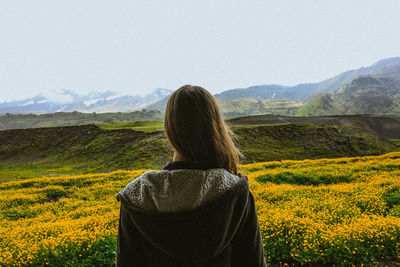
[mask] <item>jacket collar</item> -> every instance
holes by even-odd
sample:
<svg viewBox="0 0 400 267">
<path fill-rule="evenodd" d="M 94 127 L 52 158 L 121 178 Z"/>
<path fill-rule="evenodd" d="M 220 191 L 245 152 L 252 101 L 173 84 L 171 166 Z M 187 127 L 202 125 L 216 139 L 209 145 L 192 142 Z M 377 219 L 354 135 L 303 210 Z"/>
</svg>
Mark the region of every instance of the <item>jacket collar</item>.
<svg viewBox="0 0 400 267">
<path fill-rule="evenodd" d="M 186 169 L 205 170 L 215 168 L 219 168 L 216 163 L 209 162 L 205 161 L 170 161 L 161 169 L 163 170 L 167 170 Z"/>
</svg>

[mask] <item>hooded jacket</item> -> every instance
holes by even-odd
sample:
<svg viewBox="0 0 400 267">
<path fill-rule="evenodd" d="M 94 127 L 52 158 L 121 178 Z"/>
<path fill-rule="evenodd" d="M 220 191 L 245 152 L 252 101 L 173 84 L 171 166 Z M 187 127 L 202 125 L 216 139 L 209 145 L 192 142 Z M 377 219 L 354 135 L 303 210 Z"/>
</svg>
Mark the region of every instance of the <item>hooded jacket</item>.
<svg viewBox="0 0 400 267">
<path fill-rule="evenodd" d="M 117 244 L 117 266 L 152 267 L 162 267 L 166 266 L 181 267 L 198 266 L 217 267 L 261 267 L 266 266 L 262 240 L 253 197 L 249 190 L 247 177 L 241 174 L 236 176 L 221 168 L 216 168 L 204 162 L 174 161 L 168 163 L 162 170 L 146 172 L 128 184 L 125 189 L 118 193 L 117 198 L 121 203 Z"/>
</svg>

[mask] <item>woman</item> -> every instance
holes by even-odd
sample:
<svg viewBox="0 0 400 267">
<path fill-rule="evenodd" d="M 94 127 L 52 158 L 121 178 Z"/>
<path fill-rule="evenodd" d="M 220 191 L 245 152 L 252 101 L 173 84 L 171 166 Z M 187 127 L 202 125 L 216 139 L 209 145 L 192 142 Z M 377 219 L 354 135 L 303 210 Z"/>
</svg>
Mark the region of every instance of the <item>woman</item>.
<svg viewBox="0 0 400 267">
<path fill-rule="evenodd" d="M 253 196 L 249 191 L 247 177 L 237 172 L 240 153 L 233 143 L 231 132 L 225 124 L 215 98 L 207 91 L 201 87 L 186 85 L 174 92 L 169 99 L 166 107 L 164 126 L 167 139 L 174 152 L 173 161 L 166 164 L 162 170 L 146 172 L 131 182 L 119 193 L 117 198 L 121 203 L 117 249 L 117 266 L 153 266 L 157 267 L 168 266 L 193 266 L 222 267 L 227 266 L 254 267 L 265 266 L 263 246 Z"/>
</svg>

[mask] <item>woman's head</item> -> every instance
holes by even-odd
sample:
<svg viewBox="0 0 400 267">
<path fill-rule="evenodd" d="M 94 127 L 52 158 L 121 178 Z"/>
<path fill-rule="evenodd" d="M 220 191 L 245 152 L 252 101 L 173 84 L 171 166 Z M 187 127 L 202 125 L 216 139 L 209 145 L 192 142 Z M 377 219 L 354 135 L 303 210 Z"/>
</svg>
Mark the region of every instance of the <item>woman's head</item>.
<svg viewBox="0 0 400 267">
<path fill-rule="evenodd" d="M 167 139 L 172 148 L 186 159 L 194 161 L 207 161 L 215 163 L 219 167 L 224 168 L 232 173 L 237 174 L 237 167 L 239 160 L 240 153 L 233 141 L 234 135 L 225 124 L 216 100 L 208 91 L 201 87 L 197 86 L 185 85 L 173 93 L 170 97 L 166 106 L 164 127 Z"/>
</svg>

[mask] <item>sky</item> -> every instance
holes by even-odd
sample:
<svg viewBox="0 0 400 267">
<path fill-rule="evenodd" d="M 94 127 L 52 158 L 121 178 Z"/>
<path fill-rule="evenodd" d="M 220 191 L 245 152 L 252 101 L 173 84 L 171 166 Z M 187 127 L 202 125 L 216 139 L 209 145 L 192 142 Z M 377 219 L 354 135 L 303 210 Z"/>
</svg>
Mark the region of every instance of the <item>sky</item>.
<svg viewBox="0 0 400 267">
<path fill-rule="evenodd" d="M 383 58 L 400 56 L 400 1 L 396 0 L 278 0 L 274 1 L 236 0 L 156 0 L 83 0 L 17 0 L 0 0 L 0 102 L 54 92 L 61 89 L 67 89 L 83 94 L 93 91 L 113 91 L 130 94 L 145 94 L 156 88 L 176 89 L 185 84 L 199 85 L 214 93 L 229 89 L 264 84 L 294 85 L 300 83 L 321 81 L 348 70 L 368 66 Z"/>
</svg>

